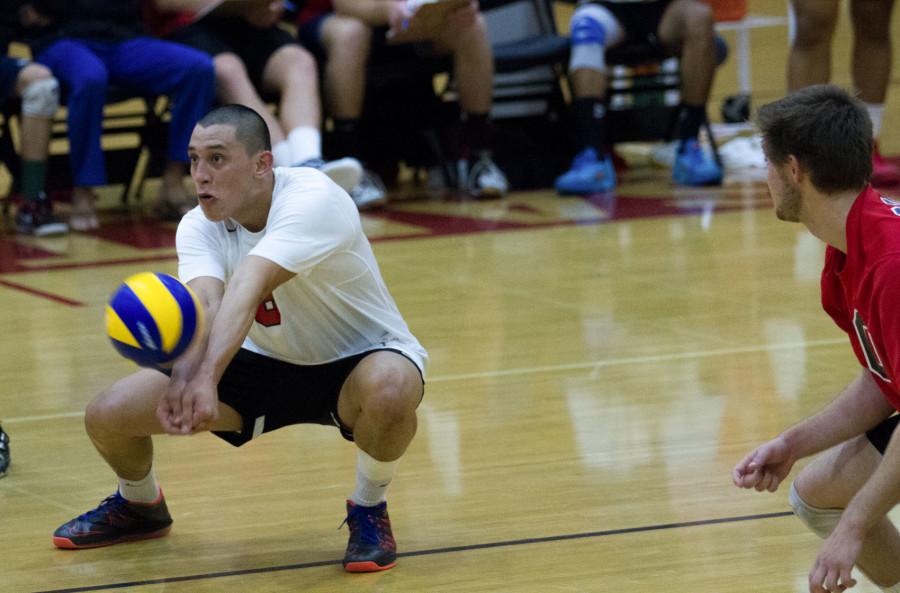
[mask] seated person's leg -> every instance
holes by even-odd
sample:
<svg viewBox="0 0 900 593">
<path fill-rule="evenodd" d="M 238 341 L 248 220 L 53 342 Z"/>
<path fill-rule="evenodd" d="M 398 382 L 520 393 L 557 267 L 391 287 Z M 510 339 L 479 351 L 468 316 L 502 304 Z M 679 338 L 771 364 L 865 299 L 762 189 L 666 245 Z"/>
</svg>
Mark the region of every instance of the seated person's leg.
<svg viewBox="0 0 900 593">
<path fill-rule="evenodd" d="M 889 186 L 900 183 L 900 168 L 882 157 L 877 144 L 882 126 L 884 111 L 884 104 L 890 77 L 892 58 L 891 33 L 890 29 L 894 0 L 852 0 L 851 5 L 851 14 L 854 33 L 852 67 L 853 80 L 861 99 L 865 102 L 873 127 L 873 134 L 876 141 L 876 146 L 873 156 L 873 166 L 872 183 L 881 186 Z"/>
<path fill-rule="evenodd" d="M 259 96 L 247 70 L 245 63 L 228 41 L 227 36 L 222 34 L 215 26 L 208 24 L 205 19 L 174 31 L 167 39 L 199 50 L 211 56 L 215 73 L 217 99 L 220 104 L 228 104 L 235 103 L 247 106 L 258 112 L 267 123 L 273 148 L 286 139 L 281 125 Z M 291 164 L 290 155 L 278 150 L 272 150 L 276 166 L 287 166 Z"/>
<path fill-rule="evenodd" d="M 21 194 L 23 201 L 16 215 L 16 224 L 18 232 L 42 236 L 68 232 L 68 226 L 54 217 L 50 199 L 45 192 L 46 171 L 52 120 L 59 106 L 59 85 L 48 68 L 40 64 L 25 63 L 5 57 L 0 64 L 0 69 L 8 72 L 22 103 L 21 125 L 22 129 L 21 146 L 22 157 L 21 184 Z M 4 96 L 13 89 L 0 89 L 0 96 Z M 0 79 L 6 78 L 0 74 Z"/>
<path fill-rule="evenodd" d="M 250 72 L 261 73 L 254 81 L 263 92 L 277 94 L 279 98 L 278 118 L 287 138 L 280 143 L 276 143 L 272 150 L 289 157 L 291 165 L 312 166 L 321 170 L 349 193 L 358 184 L 362 174 L 362 166 L 354 159 L 341 159 L 328 163 L 322 160 L 321 113 L 317 66 L 311 54 L 300 46 L 289 33 L 277 27 L 264 30 L 244 27 L 234 32 L 242 37 L 240 55 Z"/>
<path fill-rule="evenodd" d="M 788 62 L 788 90 L 793 91 L 815 84 L 828 83 L 831 73 L 831 45 L 838 17 L 839 5 L 838 0 L 790 0 L 790 9 L 795 17 L 795 30 L 791 41 Z"/>
<path fill-rule="evenodd" d="M 333 120 L 332 147 L 334 154 L 344 155 L 361 161 L 360 120 L 362 114 L 366 80 L 366 70 L 371 46 L 372 28 L 357 18 L 329 13 L 301 26 L 299 33 L 300 40 L 314 55 L 325 63 L 324 74 L 324 93 L 328 112 Z M 364 210 L 382 206 L 387 200 L 387 191 L 378 175 L 369 170 L 364 170 L 361 181 L 350 193 L 358 208 Z"/>
<path fill-rule="evenodd" d="M 152 95 L 167 95 L 173 97 L 172 117 L 170 122 L 167 155 L 167 165 L 163 176 L 159 208 L 165 213 L 178 217 L 196 204 L 184 188 L 184 177 L 187 171 L 187 147 L 189 138 L 195 124 L 211 108 L 215 90 L 215 79 L 211 58 L 205 53 L 183 45 L 148 37 L 140 37 L 119 44 L 115 58 L 109 66 L 111 80 Z"/>
<path fill-rule="evenodd" d="M 605 7 L 594 4 L 585 4 L 577 8 L 570 22 L 572 42 L 569 70 L 574 95 L 572 105 L 576 136 L 576 155 L 569 171 L 557 178 L 555 185 L 560 194 L 579 194 L 603 192 L 613 190 L 616 184 L 615 173 L 611 158 L 607 153 L 605 131 L 605 98 L 607 87 L 605 56 L 606 48 L 620 44 L 625 36 L 622 26 Z"/>
<path fill-rule="evenodd" d="M 682 99 L 676 130 L 679 145 L 673 169 L 673 177 L 677 183 L 685 185 L 708 185 L 721 183 L 723 175 L 722 168 L 712 154 L 703 150 L 698 140 L 700 128 L 706 121 L 706 107 L 716 67 L 716 56 L 714 22 L 711 6 L 700 0 L 674 0 L 663 13 L 659 26 L 659 38 L 664 47 L 679 51 L 681 57 Z"/>
<path fill-rule="evenodd" d="M 454 61 L 454 75 L 458 84 L 463 121 L 463 150 L 459 181 L 463 190 L 476 197 L 502 197 L 508 190 L 508 183 L 503 172 L 491 161 L 489 134 L 489 114 L 492 102 L 493 86 L 493 58 L 484 18 L 475 8 L 463 8 L 453 14 L 435 42 L 436 50 L 452 53 Z"/>
<path fill-rule="evenodd" d="M 37 61 L 49 68 L 67 93 L 69 155 L 74 183 L 70 226 L 73 230 L 84 231 L 95 229 L 99 226 L 94 207 L 96 197 L 91 187 L 107 184 L 101 140 L 104 107 L 108 82 L 107 66 L 87 46 L 76 40 L 65 39 L 53 44 L 38 56 Z"/>
</svg>

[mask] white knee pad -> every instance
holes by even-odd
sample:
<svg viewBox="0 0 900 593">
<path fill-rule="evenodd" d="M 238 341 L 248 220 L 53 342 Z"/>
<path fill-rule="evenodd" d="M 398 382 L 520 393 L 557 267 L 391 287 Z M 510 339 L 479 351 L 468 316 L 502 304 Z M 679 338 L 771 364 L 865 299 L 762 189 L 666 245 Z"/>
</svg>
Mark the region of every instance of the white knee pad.
<svg viewBox="0 0 900 593">
<path fill-rule="evenodd" d="M 793 482 L 790 487 L 789 500 L 790 504 L 795 514 L 810 530 L 821 538 L 826 539 L 831 533 L 839 521 L 842 515 L 842 510 L 832 509 L 822 509 L 809 505 L 801 498 L 796 489 Z"/>
<path fill-rule="evenodd" d="M 22 94 L 22 110 L 25 115 L 41 117 L 52 117 L 56 112 L 59 106 L 59 86 L 56 78 L 46 78 L 34 82 L 29 85 Z"/>
<path fill-rule="evenodd" d="M 581 68 L 593 70 L 601 72 L 605 71 L 605 48 L 618 43 L 624 38 L 624 32 L 619 22 L 607 8 L 594 4 L 588 4 L 578 7 L 573 15 L 570 23 L 572 50 L 571 50 L 569 66 L 570 71 Z"/>
</svg>

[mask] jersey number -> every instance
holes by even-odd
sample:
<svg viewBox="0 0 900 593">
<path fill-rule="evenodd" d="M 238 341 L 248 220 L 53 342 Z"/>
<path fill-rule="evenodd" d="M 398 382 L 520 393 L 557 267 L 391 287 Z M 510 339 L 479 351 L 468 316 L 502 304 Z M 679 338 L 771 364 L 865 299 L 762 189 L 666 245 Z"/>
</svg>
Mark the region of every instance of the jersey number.
<svg viewBox="0 0 900 593">
<path fill-rule="evenodd" d="M 864 321 L 859 314 L 858 310 L 854 310 L 854 316 L 853 321 L 857 336 L 862 347 L 869 369 L 880 378 L 886 382 L 891 382 L 883 363 L 875 347 L 868 329 Z"/>
<path fill-rule="evenodd" d="M 281 315 L 274 298 L 273 294 L 270 292 L 258 307 L 255 318 L 256 322 L 266 327 L 276 326 L 281 324 Z"/>
</svg>

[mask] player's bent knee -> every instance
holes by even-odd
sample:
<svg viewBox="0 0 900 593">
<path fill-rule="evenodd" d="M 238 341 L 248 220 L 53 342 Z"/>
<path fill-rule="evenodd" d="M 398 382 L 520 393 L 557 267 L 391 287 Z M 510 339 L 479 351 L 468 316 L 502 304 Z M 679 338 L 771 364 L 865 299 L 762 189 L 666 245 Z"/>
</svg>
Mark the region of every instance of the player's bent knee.
<svg viewBox="0 0 900 593">
<path fill-rule="evenodd" d="M 570 23 L 572 48 L 569 65 L 569 70 L 586 69 L 602 72 L 605 70 L 605 50 L 610 42 L 611 32 L 616 26 L 612 16 L 604 9 L 595 5 L 587 5 L 576 10 Z"/>
<path fill-rule="evenodd" d="M 800 496 L 794 481 L 791 485 L 789 495 L 789 501 L 795 515 L 814 533 L 823 539 L 827 538 L 840 520 L 843 511 L 839 509 L 822 509 L 809 504 Z"/>
<path fill-rule="evenodd" d="M 22 111 L 25 115 L 46 118 L 53 117 L 59 106 L 59 84 L 55 78 L 45 78 L 35 81 L 28 85 L 22 93 Z"/>
</svg>

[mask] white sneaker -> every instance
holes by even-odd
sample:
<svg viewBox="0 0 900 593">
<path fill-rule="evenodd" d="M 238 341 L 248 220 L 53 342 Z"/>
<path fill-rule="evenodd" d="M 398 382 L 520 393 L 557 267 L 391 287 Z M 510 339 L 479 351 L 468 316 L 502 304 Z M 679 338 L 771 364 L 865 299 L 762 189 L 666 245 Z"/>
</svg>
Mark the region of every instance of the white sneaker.
<svg viewBox="0 0 900 593">
<path fill-rule="evenodd" d="M 467 163 L 462 162 L 459 167 L 460 179 L 466 178 L 464 189 L 473 197 L 498 198 L 505 196 L 509 189 L 509 184 L 505 175 L 491 159 L 489 154 L 485 153 L 480 158 L 471 168 L 467 167 Z"/>
<path fill-rule="evenodd" d="M 358 184 L 350 193 L 351 197 L 360 211 L 373 209 L 383 206 L 387 201 L 387 191 L 382 181 L 377 174 L 369 170 L 364 170 L 362 178 Z"/>
<path fill-rule="evenodd" d="M 748 137 L 744 136 L 735 138 L 723 144 L 719 149 L 719 154 L 724 166 L 728 169 L 765 169 L 767 165 L 764 153 L 762 149 L 761 135 L 756 134 Z"/>
<path fill-rule="evenodd" d="M 363 176 L 363 167 L 359 160 L 351 157 L 345 157 L 343 158 L 330 161 L 325 161 L 321 159 L 309 159 L 297 165 L 299 167 L 311 167 L 319 170 L 325 174 L 343 189 L 349 193 L 359 184 Z"/>
</svg>

